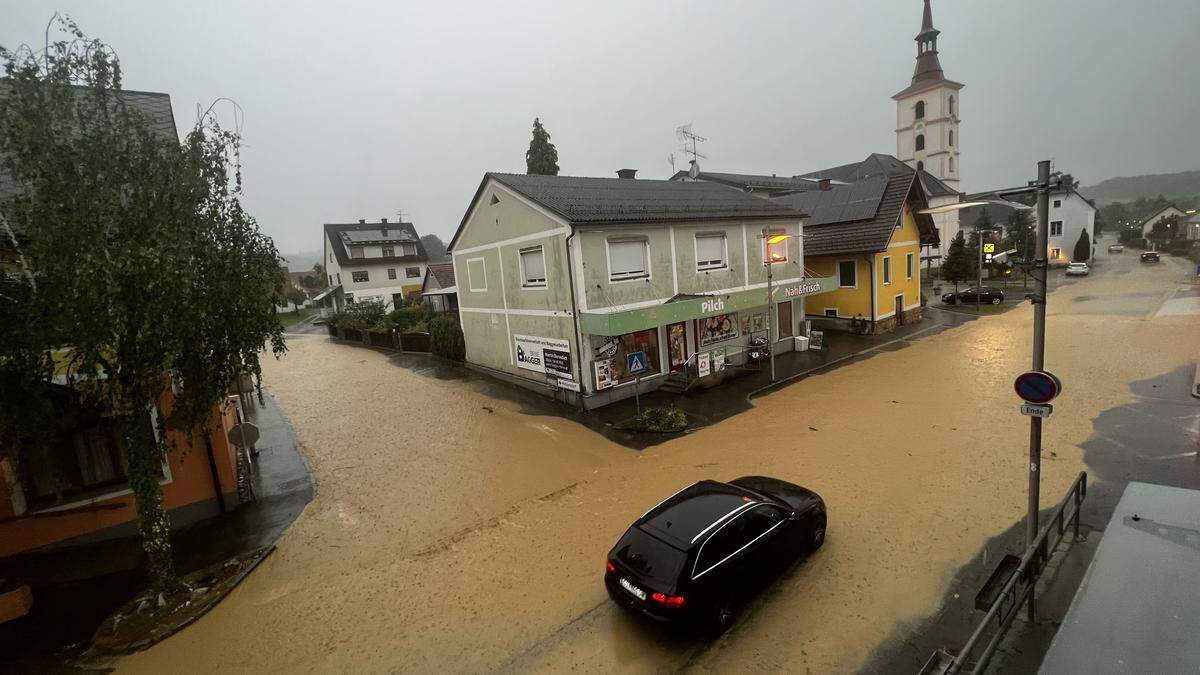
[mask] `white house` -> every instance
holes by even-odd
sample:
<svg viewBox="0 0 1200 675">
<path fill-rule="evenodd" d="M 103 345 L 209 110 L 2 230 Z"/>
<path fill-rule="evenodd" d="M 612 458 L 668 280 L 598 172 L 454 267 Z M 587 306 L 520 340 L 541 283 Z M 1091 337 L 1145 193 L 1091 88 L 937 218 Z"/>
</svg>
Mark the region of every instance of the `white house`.
<svg viewBox="0 0 1200 675">
<path fill-rule="evenodd" d="M 378 223 L 366 223 L 363 219 L 355 224 L 324 224 L 324 259 L 330 289 L 340 289 L 340 296 L 347 302 L 379 302 L 390 308 L 398 306 L 404 297 L 421 291 L 428 258 L 412 223 L 389 223 L 385 218 Z"/>
<path fill-rule="evenodd" d="M 1154 225 L 1164 218 L 1176 217 L 1177 223 L 1183 223 L 1189 215 L 1172 204 L 1157 210 L 1141 220 L 1140 225 L 1141 233 L 1142 238 L 1148 238 L 1153 229 Z"/>
<path fill-rule="evenodd" d="M 1078 193 L 1072 189 L 1050 194 L 1049 215 L 1049 234 L 1047 252 L 1047 260 L 1052 265 L 1064 265 L 1073 261 L 1073 252 L 1082 232 L 1086 231 L 1090 243 L 1094 246 L 1095 237 L 1094 228 L 1096 209 Z M 1086 259 L 1090 260 L 1092 256 L 1090 251 Z"/>
</svg>

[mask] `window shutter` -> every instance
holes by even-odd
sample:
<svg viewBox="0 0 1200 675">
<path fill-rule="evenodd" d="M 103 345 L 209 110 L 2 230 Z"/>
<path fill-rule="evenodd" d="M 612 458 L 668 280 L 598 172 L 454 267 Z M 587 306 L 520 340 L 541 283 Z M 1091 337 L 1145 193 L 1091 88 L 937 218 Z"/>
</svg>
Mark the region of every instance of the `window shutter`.
<svg viewBox="0 0 1200 675">
<path fill-rule="evenodd" d="M 646 275 L 646 241 L 615 241 L 609 243 L 610 273 L 611 278 L 626 278 Z"/>
<path fill-rule="evenodd" d="M 530 249 L 522 250 L 520 254 L 524 276 L 524 283 L 528 285 L 537 284 L 544 284 L 546 281 L 546 275 L 544 253 L 541 247 Z"/>
<path fill-rule="evenodd" d="M 721 267 L 725 265 L 725 235 L 696 235 L 697 267 L 702 269 L 704 268 Z"/>
</svg>

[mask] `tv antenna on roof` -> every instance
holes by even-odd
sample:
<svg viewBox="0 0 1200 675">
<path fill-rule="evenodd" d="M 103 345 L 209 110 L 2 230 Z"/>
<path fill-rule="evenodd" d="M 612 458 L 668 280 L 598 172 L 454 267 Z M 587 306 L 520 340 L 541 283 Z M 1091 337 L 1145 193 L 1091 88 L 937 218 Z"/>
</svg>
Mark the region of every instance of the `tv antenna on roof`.
<svg viewBox="0 0 1200 675">
<path fill-rule="evenodd" d="M 680 149 L 687 154 L 691 154 L 693 162 L 701 158 L 707 159 L 707 156 L 698 152 L 697 143 L 707 141 L 708 139 L 697 134 L 692 129 L 692 123 L 687 123 L 676 128 L 676 134 L 677 138 L 682 144 Z"/>
</svg>

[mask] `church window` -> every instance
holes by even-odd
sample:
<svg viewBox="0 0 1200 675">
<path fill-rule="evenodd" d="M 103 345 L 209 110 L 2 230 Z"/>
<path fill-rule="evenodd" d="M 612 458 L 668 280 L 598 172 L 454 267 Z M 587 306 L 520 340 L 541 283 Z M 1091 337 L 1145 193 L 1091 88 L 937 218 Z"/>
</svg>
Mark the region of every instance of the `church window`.
<svg viewBox="0 0 1200 675">
<path fill-rule="evenodd" d="M 953 173 L 955 169 L 954 166 L 954 158 L 950 157 L 948 161 L 948 169 L 949 173 Z"/>
<path fill-rule="evenodd" d="M 917 164 L 917 170 L 919 171 L 924 169 L 923 161 L 918 161 Z"/>
<path fill-rule="evenodd" d="M 954 147 L 954 131 L 950 129 L 948 137 L 948 145 L 952 147 L 953 145 Z"/>
<path fill-rule="evenodd" d="M 948 102 L 949 103 L 948 107 L 949 113 L 952 117 L 956 114 L 955 107 L 955 96 L 951 95 Z"/>
<path fill-rule="evenodd" d="M 925 138 L 924 134 L 917 134 L 915 142 L 915 151 L 921 151 L 925 149 Z"/>
<path fill-rule="evenodd" d="M 919 119 L 924 118 L 925 114 L 925 105 L 924 101 L 917 101 L 915 108 L 915 118 Z"/>
</svg>

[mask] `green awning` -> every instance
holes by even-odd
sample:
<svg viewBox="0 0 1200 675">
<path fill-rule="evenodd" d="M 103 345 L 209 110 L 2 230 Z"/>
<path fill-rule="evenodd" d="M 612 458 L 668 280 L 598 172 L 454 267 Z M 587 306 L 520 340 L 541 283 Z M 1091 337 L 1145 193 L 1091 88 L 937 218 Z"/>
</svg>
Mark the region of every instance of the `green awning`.
<svg viewBox="0 0 1200 675">
<path fill-rule="evenodd" d="M 593 335 L 621 335 L 672 323 L 730 313 L 740 310 L 765 306 L 767 302 L 765 288 L 761 288 L 718 295 L 704 295 L 679 298 L 654 306 L 614 312 L 582 312 L 580 316 L 580 328 L 583 333 Z M 816 277 L 789 282 L 773 287 L 774 300 L 778 302 L 831 291 L 837 288 L 837 277 Z"/>
</svg>

